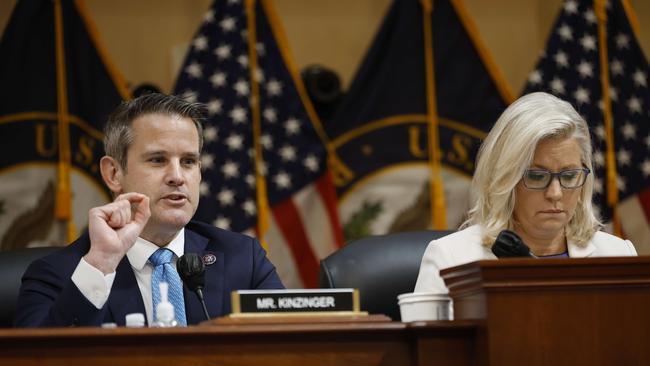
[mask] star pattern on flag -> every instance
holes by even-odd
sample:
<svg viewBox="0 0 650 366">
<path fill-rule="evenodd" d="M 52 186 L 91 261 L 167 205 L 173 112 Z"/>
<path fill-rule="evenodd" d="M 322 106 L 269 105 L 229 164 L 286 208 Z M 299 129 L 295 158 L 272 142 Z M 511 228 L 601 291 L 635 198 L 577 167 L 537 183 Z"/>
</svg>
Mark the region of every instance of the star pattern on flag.
<svg viewBox="0 0 650 366">
<path fill-rule="evenodd" d="M 174 91 L 188 100 L 206 103 L 208 117 L 204 124 L 204 146 L 201 160 L 203 180 L 200 189 L 201 199 L 196 218 L 222 228 L 242 232 L 255 226 L 258 212 L 256 192 L 253 128 L 252 93 L 246 8 L 242 0 L 216 1 L 204 17 L 204 22 L 195 36 Z M 281 202 L 323 174 L 326 168 L 326 152 L 313 127 L 302 103 L 296 103 L 300 98 L 274 39 L 270 26 L 264 17 L 256 17 L 257 41 L 255 47 L 258 68 L 253 74 L 259 86 L 259 105 L 262 132 L 259 141 L 264 156 L 260 165 L 266 183 L 270 205 Z M 257 13 L 263 11 L 257 1 Z"/>
<path fill-rule="evenodd" d="M 598 212 L 606 220 L 610 218 L 611 212 L 606 202 L 606 132 L 604 124 L 598 38 L 598 25 L 593 1 L 566 0 L 548 43 L 544 54 L 552 57 L 543 56 L 534 70 L 529 76 L 525 93 L 536 91 L 546 91 L 570 102 L 589 124 L 592 133 L 593 153 L 593 163 L 595 172 L 594 202 Z M 650 70 L 633 33 L 620 0 L 609 0 L 606 5 L 608 21 L 607 43 L 610 85 L 609 89 L 613 120 L 614 153 L 616 162 L 618 192 L 620 201 L 647 188 L 650 184 L 650 95 L 647 79 Z"/>
</svg>

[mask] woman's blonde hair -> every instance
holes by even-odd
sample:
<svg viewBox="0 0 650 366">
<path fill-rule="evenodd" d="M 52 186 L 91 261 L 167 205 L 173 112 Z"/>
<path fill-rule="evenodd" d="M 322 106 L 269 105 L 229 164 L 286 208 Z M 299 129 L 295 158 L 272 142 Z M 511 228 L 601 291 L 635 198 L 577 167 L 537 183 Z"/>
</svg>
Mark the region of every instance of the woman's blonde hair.
<svg viewBox="0 0 650 366">
<path fill-rule="evenodd" d="M 501 230 L 513 227 L 513 213 L 516 199 L 515 188 L 532 162 L 537 145 L 543 140 L 553 138 L 571 138 L 578 142 L 581 152 L 581 164 L 593 172 L 591 140 L 587 123 L 569 103 L 543 92 L 536 92 L 521 97 L 508 107 L 501 115 L 481 146 L 477 158 L 477 164 L 472 183 L 472 188 L 476 201 L 462 227 L 478 224 L 484 228 L 483 245 L 491 245 Z M 579 245 L 584 245 L 602 225 L 596 217 L 592 207 L 592 199 L 594 175 L 589 174 L 583 187 L 574 216 L 570 220 L 566 229 L 567 239 Z"/>
</svg>

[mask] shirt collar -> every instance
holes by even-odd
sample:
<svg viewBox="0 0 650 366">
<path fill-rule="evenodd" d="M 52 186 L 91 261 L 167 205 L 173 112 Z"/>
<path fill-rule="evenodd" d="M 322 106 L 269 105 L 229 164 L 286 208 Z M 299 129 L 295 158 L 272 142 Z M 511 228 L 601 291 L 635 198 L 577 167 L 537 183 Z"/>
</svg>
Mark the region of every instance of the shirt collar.
<svg viewBox="0 0 650 366">
<path fill-rule="evenodd" d="M 145 266 L 149 258 L 159 247 L 153 243 L 138 236 L 134 245 L 126 254 L 131 265 L 135 269 L 139 271 Z M 170 250 L 175 254 L 176 258 L 180 258 L 184 253 L 184 240 L 185 242 L 184 228 L 181 229 L 176 236 L 168 245 L 164 247 Z"/>
</svg>

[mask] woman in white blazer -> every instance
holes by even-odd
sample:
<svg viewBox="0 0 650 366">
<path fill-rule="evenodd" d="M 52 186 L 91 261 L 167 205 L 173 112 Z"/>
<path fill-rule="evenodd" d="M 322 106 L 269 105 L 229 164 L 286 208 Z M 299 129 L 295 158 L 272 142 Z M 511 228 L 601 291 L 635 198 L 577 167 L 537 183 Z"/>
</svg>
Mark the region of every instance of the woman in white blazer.
<svg viewBox="0 0 650 366">
<path fill-rule="evenodd" d="M 447 289 L 438 272 L 442 269 L 482 259 L 497 259 L 490 249 L 500 231 L 507 229 L 515 232 L 529 248 L 533 256 L 544 257 L 635 256 L 636 252 L 631 242 L 600 231 L 602 225 L 593 211 L 592 194 L 594 187 L 591 140 L 586 122 L 570 104 L 546 93 L 537 92 L 521 97 L 504 111 L 484 141 L 478 154 L 476 168 L 472 183 L 472 192 L 476 201 L 460 231 L 431 242 L 424 253 L 414 292 L 428 292 L 447 293 Z"/>
</svg>

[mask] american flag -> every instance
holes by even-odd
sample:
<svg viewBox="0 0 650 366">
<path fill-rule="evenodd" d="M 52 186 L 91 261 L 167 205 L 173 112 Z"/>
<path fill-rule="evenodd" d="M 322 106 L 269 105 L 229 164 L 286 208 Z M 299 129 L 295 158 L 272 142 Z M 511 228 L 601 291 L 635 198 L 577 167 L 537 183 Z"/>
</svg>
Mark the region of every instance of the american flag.
<svg viewBox="0 0 650 366">
<path fill-rule="evenodd" d="M 608 220 L 612 218 L 612 206 L 607 203 L 607 191 L 615 188 L 618 192 L 617 207 L 623 234 L 632 240 L 640 254 L 650 254 L 650 92 L 647 87 L 650 69 L 636 38 L 636 34 L 631 25 L 635 18 L 630 6 L 625 0 L 615 0 L 603 1 L 606 17 L 606 31 L 607 67 L 613 126 L 613 153 L 616 171 L 616 187 L 608 187 L 606 176 L 607 162 L 606 130 L 602 89 L 599 32 L 599 18 L 595 0 L 565 0 L 541 59 L 529 77 L 525 93 L 541 90 L 549 92 L 572 103 L 590 125 L 594 147 L 593 159 L 595 171 L 594 203 L 603 219 Z"/>
<path fill-rule="evenodd" d="M 335 193 L 327 167 L 327 152 L 324 139 L 317 132 L 320 127 L 289 58 L 288 49 L 269 1 L 216 0 L 205 15 L 203 23 L 192 41 L 173 92 L 189 100 L 207 104 L 209 118 L 204 124 L 204 147 L 202 157 L 201 201 L 195 218 L 232 231 L 254 233 L 257 226 L 260 203 L 257 192 L 265 192 L 259 181 L 265 182 L 268 204 L 269 228 L 261 238 L 285 285 L 294 288 L 317 286 L 318 261 L 342 246 L 342 236 L 337 214 Z M 256 145 L 262 150 L 262 156 L 256 177 Z M 255 122 L 260 126 L 259 133 L 254 133 Z M 253 5 L 247 11 L 247 3 Z M 253 74 L 256 84 L 251 83 Z"/>
</svg>

